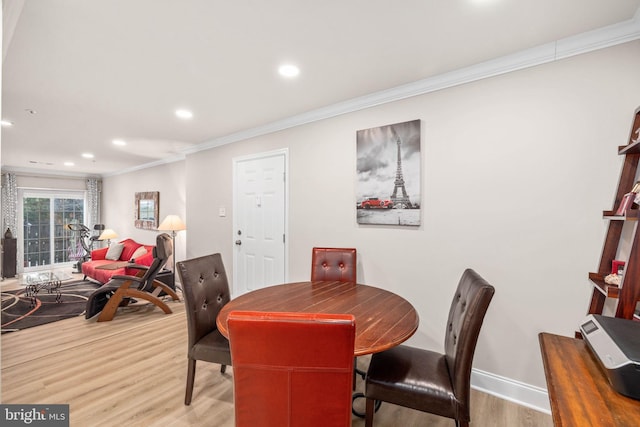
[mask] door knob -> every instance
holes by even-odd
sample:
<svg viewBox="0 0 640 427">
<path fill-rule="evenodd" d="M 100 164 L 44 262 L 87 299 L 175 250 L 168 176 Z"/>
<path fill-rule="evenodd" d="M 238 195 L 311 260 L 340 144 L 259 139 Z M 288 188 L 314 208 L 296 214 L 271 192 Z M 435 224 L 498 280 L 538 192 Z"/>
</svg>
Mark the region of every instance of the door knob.
<svg viewBox="0 0 640 427">
<path fill-rule="evenodd" d="M 242 244 L 241 240 L 236 240 L 235 243 L 237 245 L 241 245 Z"/>
</svg>

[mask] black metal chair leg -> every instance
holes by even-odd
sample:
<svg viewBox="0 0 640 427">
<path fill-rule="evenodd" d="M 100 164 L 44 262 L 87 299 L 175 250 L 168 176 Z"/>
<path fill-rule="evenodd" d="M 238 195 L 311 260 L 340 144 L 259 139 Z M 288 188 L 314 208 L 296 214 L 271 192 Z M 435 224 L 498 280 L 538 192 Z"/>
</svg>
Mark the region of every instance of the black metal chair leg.
<svg viewBox="0 0 640 427">
<path fill-rule="evenodd" d="M 361 398 L 366 399 L 367 405 L 370 400 L 365 398 L 365 394 L 358 392 L 360 393 L 353 393 L 352 398 L 352 414 L 360 418 L 365 418 L 366 412 L 360 412 L 355 408 L 354 404 L 356 400 L 357 399 Z M 375 404 L 373 406 L 375 412 L 377 412 L 380 408 L 382 403 L 383 402 L 379 400 L 375 400 Z"/>
</svg>

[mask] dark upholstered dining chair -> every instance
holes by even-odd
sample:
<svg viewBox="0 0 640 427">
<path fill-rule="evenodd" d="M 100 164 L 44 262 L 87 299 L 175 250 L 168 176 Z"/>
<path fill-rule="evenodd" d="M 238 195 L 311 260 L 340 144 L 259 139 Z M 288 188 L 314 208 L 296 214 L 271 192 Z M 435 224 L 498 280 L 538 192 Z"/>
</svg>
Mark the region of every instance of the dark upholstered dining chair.
<svg viewBox="0 0 640 427">
<path fill-rule="evenodd" d="M 349 314 L 292 313 L 232 311 L 228 318 L 229 336 L 233 368 L 235 420 L 236 427 L 279 426 L 329 427 L 351 427 L 351 387 L 355 333 L 355 317 Z"/>
<path fill-rule="evenodd" d="M 225 373 L 226 365 L 231 365 L 231 358 L 228 340 L 218 330 L 216 324 L 217 315 L 221 309 L 230 299 L 228 281 L 221 255 L 217 253 L 176 263 L 183 291 L 188 330 L 188 367 L 185 400 L 185 405 L 191 404 L 197 360 L 221 364 L 221 373 Z"/>
<path fill-rule="evenodd" d="M 153 249 L 153 260 L 150 266 L 131 264 L 127 265 L 128 269 L 138 270 L 137 275 L 113 275 L 110 280 L 95 291 L 89 297 L 86 304 L 85 317 L 89 319 L 99 313 L 97 322 L 109 321 L 113 320 L 119 307 L 128 305 L 131 299 L 139 298 L 152 303 L 168 314 L 173 313 L 168 305 L 160 298 L 164 293 L 170 296 L 173 300 L 178 301 L 179 297 L 168 285 L 156 280 L 157 273 L 164 267 L 168 259 L 172 254 L 171 237 L 165 233 L 156 236 L 156 245 Z"/>
<path fill-rule="evenodd" d="M 311 281 L 329 281 L 352 282 L 356 283 L 357 263 L 357 259 L 356 249 L 352 248 L 332 248 L 314 247 L 312 250 L 312 260 Z"/>
<path fill-rule="evenodd" d="M 342 248 L 314 247 L 312 250 L 312 258 L 311 281 L 322 281 L 357 282 L 357 252 L 355 248 Z M 356 376 L 358 373 L 364 380 L 365 372 L 357 369 L 357 359 L 354 357 L 353 390 L 355 390 Z"/>
<path fill-rule="evenodd" d="M 372 356 L 365 382 L 366 412 L 366 427 L 373 427 L 374 401 L 378 400 L 454 419 L 458 427 L 467 427 L 470 421 L 470 377 L 474 353 L 481 326 L 490 302 L 495 292 L 494 288 L 472 269 L 467 269 L 462 275 L 450 308 L 445 339 L 444 354 L 440 353 L 401 345 Z"/>
</svg>

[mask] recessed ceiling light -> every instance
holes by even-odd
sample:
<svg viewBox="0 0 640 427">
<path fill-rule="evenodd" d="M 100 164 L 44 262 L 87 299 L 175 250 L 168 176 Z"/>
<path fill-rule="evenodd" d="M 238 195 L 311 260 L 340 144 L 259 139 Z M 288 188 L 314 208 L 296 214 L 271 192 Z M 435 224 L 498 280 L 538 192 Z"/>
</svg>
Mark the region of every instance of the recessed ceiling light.
<svg viewBox="0 0 640 427">
<path fill-rule="evenodd" d="M 113 139 L 112 142 L 115 145 L 121 146 L 125 146 L 126 145 L 126 141 L 121 139 Z"/>
<path fill-rule="evenodd" d="M 184 109 L 179 109 L 175 111 L 175 115 L 179 118 L 184 119 L 190 119 L 193 117 L 193 113 L 191 111 Z"/>
<path fill-rule="evenodd" d="M 69 161 L 65 162 L 64 161 L 64 166 L 72 166 L 76 165 L 72 162 Z"/>
<path fill-rule="evenodd" d="M 84 158 L 91 159 L 95 157 L 93 154 L 89 153 L 83 153 L 80 155 Z"/>
<path fill-rule="evenodd" d="M 300 70 L 296 65 L 290 64 L 284 64 L 279 67 L 278 71 L 281 76 L 290 78 L 298 76 L 300 72 Z"/>
<path fill-rule="evenodd" d="M 8 127 L 13 126 L 13 122 L 6 120 L 1 120 L 0 123 L 2 126 Z"/>
</svg>

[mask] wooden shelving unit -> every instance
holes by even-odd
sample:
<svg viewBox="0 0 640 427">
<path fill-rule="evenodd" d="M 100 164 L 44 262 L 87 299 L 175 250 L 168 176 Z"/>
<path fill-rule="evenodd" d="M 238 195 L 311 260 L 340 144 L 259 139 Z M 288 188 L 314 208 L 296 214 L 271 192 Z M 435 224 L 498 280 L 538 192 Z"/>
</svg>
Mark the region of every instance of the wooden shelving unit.
<svg viewBox="0 0 640 427">
<path fill-rule="evenodd" d="M 620 287 L 616 285 L 606 284 L 602 275 L 595 273 L 589 273 L 589 277 L 594 287 L 594 291 L 598 291 L 602 293 L 605 297 L 614 298 L 618 298 L 620 290 Z"/>
<path fill-rule="evenodd" d="M 603 218 L 609 221 L 599 266 L 597 272 L 589 274 L 589 278 L 593 284 L 593 291 L 588 314 L 602 314 L 606 298 L 618 299 L 615 316 L 628 319 L 640 319 L 635 312 L 637 303 L 640 299 L 640 225 L 637 221 L 640 217 L 640 209 L 627 210 L 624 216 L 614 215 L 625 194 L 631 191 L 637 179 L 638 166 L 640 158 L 640 108 L 635 113 L 628 145 L 619 147 L 618 154 L 624 156 L 624 160 L 612 211 L 603 211 Z M 623 279 L 620 286 L 609 285 L 604 282 L 604 277 L 611 273 L 612 262 L 616 257 L 620 243 L 624 224 L 630 221 L 635 221 L 630 252 L 626 261 Z"/>
</svg>

